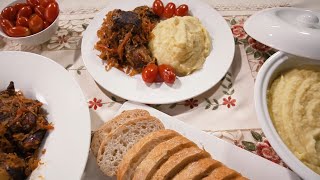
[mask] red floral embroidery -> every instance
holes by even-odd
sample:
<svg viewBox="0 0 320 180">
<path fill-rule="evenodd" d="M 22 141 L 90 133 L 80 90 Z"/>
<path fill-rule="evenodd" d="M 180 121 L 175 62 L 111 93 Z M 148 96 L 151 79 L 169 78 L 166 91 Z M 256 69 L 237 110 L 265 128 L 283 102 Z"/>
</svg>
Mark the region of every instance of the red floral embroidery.
<svg viewBox="0 0 320 180">
<path fill-rule="evenodd" d="M 95 111 L 98 107 L 102 107 L 103 104 L 101 102 L 103 101 L 101 99 L 97 100 L 98 99 L 94 98 L 93 101 L 89 101 L 89 108 L 93 108 Z"/>
<path fill-rule="evenodd" d="M 230 95 L 228 98 L 229 99 L 223 98 L 223 105 L 226 105 L 229 109 L 231 106 L 235 106 L 236 100 L 237 99 L 232 99 Z"/>
<path fill-rule="evenodd" d="M 250 37 L 249 36 L 248 41 L 249 45 L 254 49 L 255 49 L 262 52 L 266 52 L 272 49 L 271 48 L 271 47 L 265 45 L 261 43 Z"/>
<path fill-rule="evenodd" d="M 192 110 L 193 108 L 198 106 L 198 100 L 191 98 L 193 99 L 187 100 L 186 100 L 184 105 L 187 107 L 188 105 Z"/>
<path fill-rule="evenodd" d="M 279 157 L 271 146 L 267 139 L 264 139 L 263 142 L 258 142 L 256 145 L 256 151 L 258 155 L 265 158 L 278 164 L 279 164 L 281 160 L 280 157 Z"/>
<path fill-rule="evenodd" d="M 247 36 L 246 32 L 245 32 L 242 24 L 235 24 L 237 25 L 233 25 L 231 28 L 232 32 L 234 37 L 240 39 L 245 39 Z"/>
</svg>

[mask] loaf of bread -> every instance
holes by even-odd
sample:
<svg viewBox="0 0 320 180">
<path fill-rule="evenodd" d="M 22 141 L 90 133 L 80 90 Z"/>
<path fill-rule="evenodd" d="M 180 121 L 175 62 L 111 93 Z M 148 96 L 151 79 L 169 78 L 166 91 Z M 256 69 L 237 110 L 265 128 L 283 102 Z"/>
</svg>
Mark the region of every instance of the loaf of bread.
<svg viewBox="0 0 320 180">
<path fill-rule="evenodd" d="M 133 110 L 130 110 L 124 111 L 119 115 L 115 117 L 111 120 L 107 122 L 96 131 L 93 134 L 93 136 L 91 142 L 91 150 L 94 156 L 97 157 L 97 154 L 99 149 L 102 142 L 109 134 L 120 126 L 127 122 L 136 118 L 142 117 L 146 117 L 150 116 L 149 112 L 145 110 L 137 109 Z"/>
<path fill-rule="evenodd" d="M 164 127 L 160 120 L 154 117 L 150 116 L 145 116 L 147 117 L 142 117 L 136 118 L 123 124 L 110 133 L 102 142 L 98 151 L 97 158 L 97 162 L 99 166 L 103 173 L 109 176 L 113 176 L 116 175 L 117 168 L 121 161 L 123 157 L 130 148 L 142 138 L 148 134 L 152 132 L 164 129 Z"/>
<path fill-rule="evenodd" d="M 169 179 L 176 180 L 198 180 L 202 179 L 209 180 L 247 180 L 241 174 L 227 167 L 218 161 L 212 159 L 209 153 L 201 149 L 194 143 L 173 130 L 165 130 L 163 125 L 160 120 L 150 115 L 146 110 L 133 110 L 125 111 L 110 121 L 105 124 L 94 133 L 91 146 L 91 150 L 97 158 L 97 162 L 103 173 L 109 176 L 117 175 L 117 180 L 165 180 Z"/>
</svg>

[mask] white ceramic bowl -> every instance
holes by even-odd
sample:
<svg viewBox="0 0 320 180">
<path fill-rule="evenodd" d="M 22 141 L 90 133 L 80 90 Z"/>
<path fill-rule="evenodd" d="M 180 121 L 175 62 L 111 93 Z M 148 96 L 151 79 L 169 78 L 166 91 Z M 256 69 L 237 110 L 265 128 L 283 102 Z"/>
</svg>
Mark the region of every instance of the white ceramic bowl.
<svg viewBox="0 0 320 180">
<path fill-rule="evenodd" d="M 4 33 L 1 27 L 0 30 L 0 36 L 4 36 L 3 37 L 21 44 L 26 45 L 36 45 L 41 44 L 49 40 L 54 34 L 58 28 L 58 25 L 60 12 L 59 10 L 59 15 L 51 25 L 45 29 L 35 34 L 29 35 L 31 36 L 21 37 L 11 37 Z M 25 0 L 17 0 L 1 8 L 1 12 L 3 8 L 16 4 L 20 2 L 25 2 Z"/>
<path fill-rule="evenodd" d="M 267 104 L 267 91 L 273 80 L 277 77 L 283 72 L 287 70 L 302 66 L 309 65 L 320 65 L 320 60 L 313 60 L 300 57 L 292 56 L 280 51 L 271 56 L 261 68 L 258 74 L 255 84 L 254 93 L 255 105 L 258 118 L 260 124 L 266 136 L 274 149 L 277 153 L 288 166 L 295 172 L 304 179 L 320 179 L 320 175 L 319 175 L 310 169 L 299 160 L 288 148 L 282 140 L 277 132 L 269 115 Z"/>
</svg>

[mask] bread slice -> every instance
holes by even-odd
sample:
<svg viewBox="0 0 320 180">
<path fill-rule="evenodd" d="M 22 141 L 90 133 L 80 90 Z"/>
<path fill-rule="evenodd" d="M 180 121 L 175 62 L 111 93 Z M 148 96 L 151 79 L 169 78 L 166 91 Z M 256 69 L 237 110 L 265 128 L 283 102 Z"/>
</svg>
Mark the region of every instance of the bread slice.
<svg viewBox="0 0 320 180">
<path fill-rule="evenodd" d="M 137 109 L 133 109 L 135 110 L 130 110 L 124 111 L 119 115 L 115 117 L 111 120 L 107 122 L 103 125 L 96 131 L 93 134 L 93 136 L 91 142 L 91 150 L 94 156 L 97 157 L 97 154 L 101 144 L 104 138 L 106 138 L 110 132 L 114 131 L 117 128 L 123 124 L 133 119 L 140 117 L 146 117 L 150 116 L 149 112 L 145 110 Z"/>
<path fill-rule="evenodd" d="M 169 158 L 171 156 L 182 149 L 194 146 L 196 146 L 195 144 L 186 138 L 182 136 L 177 136 L 167 141 L 161 143 L 151 150 L 150 152 L 146 157 L 139 165 L 136 169 L 134 174 L 133 176 L 133 180 L 143 180 L 150 179 L 161 165 L 166 162 Z"/>
<path fill-rule="evenodd" d="M 159 131 L 153 132 L 143 138 L 138 142 L 130 149 L 128 151 L 124 156 L 118 168 L 117 175 L 117 179 L 119 180 L 123 180 L 132 179 L 132 177 L 137 167 L 153 148 L 159 144 L 174 137 L 179 135 L 178 133 L 172 130 L 161 130 Z"/>
<path fill-rule="evenodd" d="M 221 166 L 213 170 L 207 177 L 203 178 L 203 180 L 213 180 L 211 179 L 220 180 L 231 179 L 235 179 L 239 177 L 241 177 L 241 175 L 237 172 L 229 168 L 224 165 Z"/>
<path fill-rule="evenodd" d="M 211 158 L 206 158 L 193 162 L 188 165 L 176 175 L 173 179 L 174 180 L 199 180 L 209 175 L 213 170 L 214 169 L 222 165 L 219 161 L 214 160 Z"/>
<path fill-rule="evenodd" d="M 122 125 L 109 134 L 102 142 L 98 152 L 97 158 L 97 162 L 99 166 L 103 173 L 109 176 L 113 176 L 116 175 L 117 168 L 121 161 L 125 153 L 137 142 L 142 138 L 148 134 L 152 132 L 164 129 L 164 125 L 155 117 L 150 116 L 148 117 L 143 117 L 137 118 L 126 123 Z"/>
<path fill-rule="evenodd" d="M 210 157 L 209 153 L 197 147 L 189 147 L 191 148 L 186 148 L 172 155 L 156 172 L 151 179 L 154 180 L 172 179 L 172 178 L 189 164 L 200 159 Z"/>
</svg>

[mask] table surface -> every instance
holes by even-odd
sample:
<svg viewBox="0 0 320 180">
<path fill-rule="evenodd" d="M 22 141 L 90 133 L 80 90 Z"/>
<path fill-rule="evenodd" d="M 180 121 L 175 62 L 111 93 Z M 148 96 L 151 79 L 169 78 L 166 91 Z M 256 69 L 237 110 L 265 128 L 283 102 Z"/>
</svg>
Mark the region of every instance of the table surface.
<svg viewBox="0 0 320 180">
<path fill-rule="evenodd" d="M 277 51 L 269 47 L 261 45 L 245 33 L 243 29 L 243 24 L 253 11 L 249 6 L 246 11 L 238 11 L 231 6 L 221 12 L 231 28 L 236 44 L 236 50 L 233 63 L 225 77 L 214 87 L 200 96 L 185 101 L 167 105 L 154 105 L 153 107 L 177 118 L 193 126 L 261 156 L 281 165 L 285 166 L 284 162 L 275 154 L 273 157 L 263 154 L 260 147 L 267 148 L 273 151 L 263 133 L 256 118 L 253 100 L 253 88 L 255 78 L 260 68 L 267 58 Z M 62 11 L 60 18 L 59 28 L 56 34 L 47 42 L 41 45 L 35 46 L 25 46 L 9 41 L 0 37 L 0 50 L 17 50 L 33 52 L 51 58 L 66 68 L 78 82 L 82 89 L 88 101 L 88 105 L 90 109 L 92 125 L 92 130 L 96 129 L 104 122 L 112 117 L 126 100 L 117 97 L 98 86 L 86 70 L 81 58 L 80 45 L 83 32 L 90 21 L 99 10 L 108 4 L 108 1 L 101 1 L 97 0 L 93 3 L 87 0 L 58 0 Z M 320 10 L 320 0 L 291 1 L 288 5 L 295 7 Z M 13 0 L 1 0 L 0 5 L 1 9 Z M 251 2 L 259 4 L 258 0 Z M 289 1 L 277 1 L 285 3 Z"/>
</svg>

